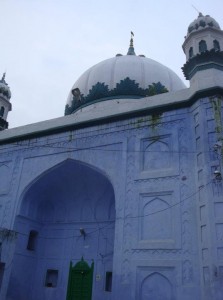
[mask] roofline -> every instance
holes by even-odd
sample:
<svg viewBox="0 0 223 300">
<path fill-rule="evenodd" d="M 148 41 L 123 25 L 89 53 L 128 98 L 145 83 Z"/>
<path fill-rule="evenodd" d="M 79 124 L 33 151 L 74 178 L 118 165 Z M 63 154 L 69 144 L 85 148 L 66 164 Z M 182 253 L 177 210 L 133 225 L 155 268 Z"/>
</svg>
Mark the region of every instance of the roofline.
<svg viewBox="0 0 223 300">
<path fill-rule="evenodd" d="M 58 118 L 14 128 L 5 130 L 0 132 L 0 145 L 7 144 L 18 141 L 30 139 L 38 137 L 46 136 L 76 129 L 84 128 L 100 124 L 100 125 L 109 122 L 124 120 L 131 117 L 143 116 L 159 112 L 169 111 L 176 108 L 181 108 L 190 106 L 194 103 L 200 98 L 214 95 L 219 94 L 223 95 L 223 87 L 218 86 L 209 88 L 194 92 L 191 92 L 190 88 L 189 88 L 175 92 L 161 94 L 150 97 L 141 98 L 139 101 L 143 100 L 147 100 L 147 104 L 143 107 L 136 109 L 123 112 L 117 112 L 112 115 L 99 116 L 95 118 L 78 120 L 79 115 L 77 116 L 74 114 Z M 184 91 L 185 96 L 187 93 L 189 97 L 182 97 L 184 98 L 174 101 L 165 103 L 165 98 L 169 98 L 170 94 L 182 93 Z M 164 102 L 156 105 L 156 98 L 164 98 Z M 42 125 L 46 124 L 47 122 L 52 123 L 45 128 L 38 128 Z M 58 121 L 60 123 L 57 127 L 53 124 Z M 148 105 L 148 100 L 152 102 L 151 105 Z M 66 118 L 67 122 L 61 122 L 65 120 Z"/>
</svg>

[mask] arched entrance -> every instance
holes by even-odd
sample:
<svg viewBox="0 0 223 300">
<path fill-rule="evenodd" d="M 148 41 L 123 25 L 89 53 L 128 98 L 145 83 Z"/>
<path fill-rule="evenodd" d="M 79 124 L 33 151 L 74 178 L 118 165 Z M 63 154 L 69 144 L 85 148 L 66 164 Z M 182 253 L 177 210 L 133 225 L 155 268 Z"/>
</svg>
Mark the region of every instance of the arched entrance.
<svg viewBox="0 0 223 300">
<path fill-rule="evenodd" d="M 105 291 L 106 283 L 106 274 L 112 271 L 114 237 L 115 203 L 113 187 L 107 177 L 96 169 L 80 162 L 69 159 L 44 173 L 29 186 L 24 193 L 19 213 L 15 222 L 15 229 L 18 233 L 18 239 L 16 247 L 8 292 L 8 298 L 12 300 L 24 300 L 55 299 L 66 300 L 70 260 L 74 265 L 83 258 L 89 265 L 94 261 L 94 270 L 92 300 L 109 299 L 111 294 Z"/>
<path fill-rule="evenodd" d="M 70 265 L 69 278 L 68 282 L 67 295 L 67 300 L 73 300 L 71 299 L 80 300 L 91 300 L 92 298 L 92 287 L 93 277 L 94 263 L 91 264 L 91 268 L 82 258 L 75 266 L 73 266 L 71 261 Z"/>
</svg>

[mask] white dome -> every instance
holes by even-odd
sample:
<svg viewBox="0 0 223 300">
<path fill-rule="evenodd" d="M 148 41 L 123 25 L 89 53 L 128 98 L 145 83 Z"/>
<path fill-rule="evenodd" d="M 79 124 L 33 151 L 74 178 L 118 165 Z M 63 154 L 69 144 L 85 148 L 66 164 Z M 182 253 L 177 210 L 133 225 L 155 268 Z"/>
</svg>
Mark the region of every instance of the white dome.
<svg viewBox="0 0 223 300">
<path fill-rule="evenodd" d="M 208 15 L 205 16 L 201 13 L 199 13 L 198 17 L 189 25 L 187 35 L 188 37 L 190 34 L 190 33 L 201 30 L 205 28 L 213 28 L 219 30 L 220 30 L 220 26 L 219 25 L 214 18 L 213 18 Z"/>
<path fill-rule="evenodd" d="M 146 92 L 151 84 L 158 84 L 167 91 L 177 91 L 185 88 L 184 84 L 178 76 L 171 70 L 165 66 L 151 59 L 141 56 L 132 55 L 117 55 L 116 57 L 105 60 L 95 65 L 86 71 L 74 84 L 69 94 L 66 107 L 71 107 L 74 96 L 74 91 L 78 91 L 79 98 L 81 94 L 82 99 L 86 99 L 84 105 L 88 105 L 96 101 L 102 101 L 103 99 L 128 97 L 141 98 L 147 96 Z M 82 106 L 80 101 L 80 106 Z"/>
</svg>

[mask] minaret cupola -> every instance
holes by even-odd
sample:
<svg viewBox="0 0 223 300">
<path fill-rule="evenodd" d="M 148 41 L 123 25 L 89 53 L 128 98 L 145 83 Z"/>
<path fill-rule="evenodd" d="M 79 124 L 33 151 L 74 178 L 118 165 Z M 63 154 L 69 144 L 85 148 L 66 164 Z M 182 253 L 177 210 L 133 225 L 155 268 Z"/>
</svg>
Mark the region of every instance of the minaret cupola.
<svg viewBox="0 0 223 300">
<path fill-rule="evenodd" d="M 186 62 L 182 69 L 186 79 L 190 80 L 190 85 L 196 89 L 208 88 L 211 83 L 211 86 L 217 77 L 219 82 L 220 79 L 222 85 L 223 83 L 223 32 L 216 20 L 208 15 L 204 16 L 201 12 L 198 16 L 189 26 L 185 40 L 182 47 L 184 52 L 186 56 Z M 212 79 L 213 82 L 209 82 L 211 77 Z"/>
<path fill-rule="evenodd" d="M 12 106 L 10 102 L 11 94 L 10 88 L 9 87 L 5 80 L 5 76 L 6 74 L 4 73 L 1 80 L 0 81 L 0 130 L 7 129 L 8 127 L 7 116 L 9 111 L 11 111 Z"/>
</svg>

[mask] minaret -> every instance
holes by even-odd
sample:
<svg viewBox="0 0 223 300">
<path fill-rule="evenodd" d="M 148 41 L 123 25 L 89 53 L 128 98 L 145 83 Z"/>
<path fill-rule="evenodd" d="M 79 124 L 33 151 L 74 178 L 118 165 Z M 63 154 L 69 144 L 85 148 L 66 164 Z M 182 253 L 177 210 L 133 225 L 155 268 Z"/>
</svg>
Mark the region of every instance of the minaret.
<svg viewBox="0 0 223 300">
<path fill-rule="evenodd" d="M 197 91 L 206 89 L 218 86 L 223 86 L 223 32 L 220 27 L 218 23 L 213 18 L 208 15 L 205 16 L 201 13 L 199 13 L 198 17 L 189 25 L 187 35 L 183 44 L 183 50 L 186 56 L 186 62 L 182 69 L 186 79 L 190 80 L 190 86 L 195 92 Z"/>
<path fill-rule="evenodd" d="M 1 80 L 0 81 L 0 130 L 3 130 L 8 128 L 7 116 L 9 111 L 11 111 L 12 106 L 10 102 L 11 94 L 10 89 L 8 86 L 8 85 L 5 80 L 5 76 L 6 74 L 4 73 Z"/>
<path fill-rule="evenodd" d="M 186 79 L 190 80 L 190 90 L 194 96 L 196 102 L 191 110 L 191 123 L 193 130 L 191 135 L 196 151 L 194 169 L 195 180 L 197 187 L 197 199 L 196 203 L 197 209 L 197 241 L 199 257 L 198 261 L 199 267 L 197 270 L 200 275 L 200 279 L 201 295 L 196 298 L 207 300 L 213 299 L 218 300 L 222 299 L 222 256 L 220 251 L 222 251 L 223 215 L 223 183 L 222 179 L 223 153 L 222 145 L 223 137 L 223 122 L 222 118 L 223 88 L 223 32 L 220 28 L 219 24 L 210 16 L 199 13 L 198 18 L 189 25 L 187 34 L 183 46 L 187 61 L 182 68 Z"/>
</svg>

